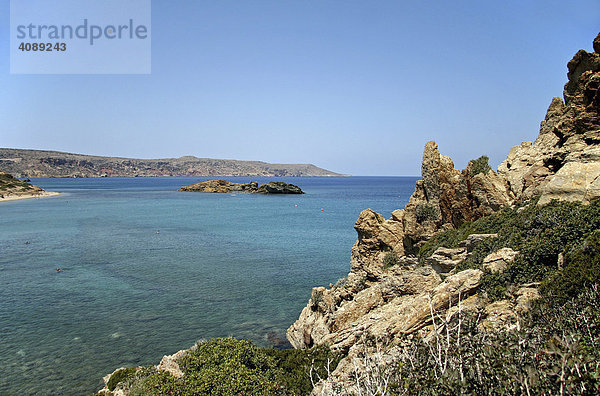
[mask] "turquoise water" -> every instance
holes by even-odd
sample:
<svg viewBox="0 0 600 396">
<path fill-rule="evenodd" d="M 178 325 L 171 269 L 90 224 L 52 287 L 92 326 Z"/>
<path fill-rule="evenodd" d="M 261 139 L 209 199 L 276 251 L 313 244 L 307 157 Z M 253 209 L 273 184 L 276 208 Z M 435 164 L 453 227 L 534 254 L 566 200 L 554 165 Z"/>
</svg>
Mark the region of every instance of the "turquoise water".
<svg viewBox="0 0 600 396">
<path fill-rule="evenodd" d="M 209 194 L 176 192 L 178 187 L 208 178 L 112 178 L 90 179 L 34 179 L 34 183 L 50 191 L 62 191 L 61 197 L 0 203 L 0 395 L 87 395 L 101 387 L 101 377 L 117 367 L 154 364 L 164 355 L 191 346 L 198 339 L 228 336 L 250 339 L 266 347 L 273 336 L 284 338 L 287 327 L 295 321 L 308 299 L 312 286 L 327 285 L 346 275 L 349 270 L 350 250 L 357 236 L 352 226 L 361 210 L 370 207 L 388 218 L 393 210 L 404 206 L 413 190 L 416 178 L 388 177 L 351 177 L 344 178 L 251 178 L 261 183 L 271 180 L 281 180 L 299 185 L 307 195 L 270 196 L 247 194 Z M 250 178 L 227 178 L 232 181 L 247 182 Z"/>
</svg>

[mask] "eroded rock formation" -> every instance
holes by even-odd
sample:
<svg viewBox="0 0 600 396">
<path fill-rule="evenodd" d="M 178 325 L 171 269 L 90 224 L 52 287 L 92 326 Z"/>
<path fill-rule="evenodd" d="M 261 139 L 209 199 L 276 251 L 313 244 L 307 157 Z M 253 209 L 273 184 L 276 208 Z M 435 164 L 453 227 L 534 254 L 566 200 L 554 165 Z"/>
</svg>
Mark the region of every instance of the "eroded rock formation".
<svg viewBox="0 0 600 396">
<path fill-rule="evenodd" d="M 512 192 L 518 197 L 525 199 L 541 194 L 540 203 L 546 203 L 553 199 L 588 201 L 600 195 L 600 92 L 600 54 L 598 46 L 600 35 L 594 40 L 594 54 L 581 49 L 568 64 L 568 81 L 564 87 L 563 99 L 555 97 L 549 107 L 545 120 L 541 122 L 540 134 L 534 143 L 526 142 L 512 148 L 507 159 L 499 166 L 498 173 L 508 181 Z"/>
<path fill-rule="evenodd" d="M 449 157 L 441 155 L 435 142 L 428 142 L 425 147 L 422 165 L 422 179 L 416 183 L 415 190 L 404 209 L 394 211 L 389 219 L 369 209 L 363 211 L 354 225 L 359 237 L 352 249 L 351 270 L 347 278 L 328 288 L 314 288 L 309 302 L 296 322 L 288 329 L 287 338 L 296 349 L 326 344 L 347 354 L 330 377 L 331 381 L 352 386 L 348 379 L 357 366 L 357 355 L 367 347 L 364 340 L 376 338 L 391 344 L 400 343 L 407 334 L 418 333 L 426 337 L 431 331 L 432 312 L 451 315 L 457 311 L 456 303 L 460 300 L 462 310 L 476 309 L 484 315 L 481 325 L 486 330 L 513 326 L 518 316 L 529 309 L 531 301 L 538 297 L 537 284 L 522 285 L 511 298 L 490 303 L 477 292 L 483 272 L 471 269 L 458 272 L 456 268 L 470 253 L 474 245 L 487 238 L 495 238 L 495 234 L 470 235 L 455 249 L 439 248 L 419 267 L 415 255 L 423 244 L 435 234 L 492 213 L 502 208 L 539 196 L 539 205 L 554 199 L 587 202 L 600 195 L 600 35 L 594 41 L 594 54 L 580 50 L 568 64 L 568 79 L 563 96 L 552 100 L 535 143 L 525 142 L 511 149 L 507 158 L 496 171 L 476 172 L 472 161 L 464 171 L 457 170 Z M 504 247 L 484 258 L 484 270 L 501 273 L 520 253 Z M 386 262 L 391 254 L 398 263 L 387 269 Z M 394 360 L 393 351 L 385 359 Z M 323 384 L 312 392 L 318 394 Z"/>
</svg>

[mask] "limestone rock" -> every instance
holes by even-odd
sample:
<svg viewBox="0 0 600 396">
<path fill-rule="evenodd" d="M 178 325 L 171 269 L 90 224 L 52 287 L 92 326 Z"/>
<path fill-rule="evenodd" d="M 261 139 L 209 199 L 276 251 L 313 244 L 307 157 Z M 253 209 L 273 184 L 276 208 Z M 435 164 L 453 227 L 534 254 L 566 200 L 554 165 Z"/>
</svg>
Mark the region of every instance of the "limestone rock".
<svg viewBox="0 0 600 396">
<path fill-rule="evenodd" d="M 382 275 L 383 269 L 383 259 L 386 253 L 394 252 L 398 257 L 403 256 L 405 252 L 403 243 L 404 239 L 403 223 L 393 217 L 386 221 L 383 216 L 370 209 L 365 209 L 359 216 L 354 227 L 358 235 L 358 239 L 352 249 L 351 262 L 351 271 L 356 273 L 364 271 L 369 278 L 377 279 Z"/>
<path fill-rule="evenodd" d="M 472 176 L 468 169 L 462 172 L 454 168 L 451 158 L 440 154 L 437 144 L 433 141 L 427 143 L 424 150 L 422 168 L 422 179 L 416 183 L 415 190 L 404 209 L 394 211 L 391 218 L 386 220 L 380 215 L 369 209 L 361 213 L 355 225 L 358 235 L 358 240 L 353 249 L 352 260 L 353 267 L 371 267 L 370 275 L 377 277 L 380 272 L 374 269 L 380 264 L 385 252 L 394 252 L 399 256 L 416 253 L 422 244 L 439 231 L 460 226 L 467 221 L 471 221 L 510 205 L 516 200 L 506 180 L 493 171 Z"/>
<path fill-rule="evenodd" d="M 188 353 L 189 350 L 181 350 L 172 355 L 164 355 L 160 362 L 156 367 L 157 370 L 162 371 L 167 371 L 172 375 L 177 378 L 181 378 L 184 374 L 182 370 L 181 370 L 177 361 Z M 190 349 L 191 350 L 195 349 L 195 346 Z"/>
<path fill-rule="evenodd" d="M 483 263 L 483 268 L 493 273 L 501 273 L 505 271 L 509 264 L 513 262 L 516 256 L 519 252 L 515 251 L 510 248 L 502 248 L 497 251 L 490 254 L 484 258 Z"/>
<path fill-rule="evenodd" d="M 569 162 L 562 167 L 546 184 L 542 190 L 542 196 L 538 204 L 544 204 L 549 202 L 553 199 L 588 202 L 593 198 L 600 196 L 600 162 L 587 163 L 577 162 Z"/>
<path fill-rule="evenodd" d="M 485 307 L 485 319 L 478 325 L 483 329 L 490 331 L 509 328 L 514 328 L 518 318 L 513 308 L 513 303 L 509 300 L 500 300 L 490 304 Z"/>
<path fill-rule="evenodd" d="M 467 238 L 459 243 L 459 247 L 463 247 L 467 249 L 468 252 L 471 252 L 476 245 L 480 242 L 486 239 L 491 238 L 495 238 L 499 235 L 497 234 L 470 234 Z"/>
<path fill-rule="evenodd" d="M 540 294 L 538 288 L 529 286 L 527 287 L 523 287 L 518 290 L 516 294 L 518 296 L 516 300 L 516 305 L 515 310 L 517 314 L 522 315 L 529 311 L 533 302 L 539 298 L 540 298 Z"/>
<path fill-rule="evenodd" d="M 488 215 L 497 211 L 504 207 L 510 206 L 514 201 L 515 197 L 508 185 L 508 182 L 491 169 L 487 174 L 476 174 L 471 180 L 470 187 L 473 200 L 473 206 L 475 209 L 478 217 Z"/>
<path fill-rule="evenodd" d="M 540 133 L 534 144 L 527 142 L 512 148 L 507 158 L 499 167 L 499 175 L 505 179 L 516 198 L 522 200 L 541 194 L 540 204 L 546 203 L 553 199 L 589 201 L 593 198 L 600 196 L 600 170 L 598 152 L 600 141 L 600 55 L 597 50 L 598 45 L 598 36 L 594 41 L 594 54 L 580 49 L 568 64 L 568 79 L 563 92 L 564 100 L 555 96 L 549 107 L 545 119 L 541 124 Z"/>
<path fill-rule="evenodd" d="M 345 328 L 332 333 L 326 340 L 333 350 L 347 351 L 347 355 L 339 364 L 330 376 L 330 380 L 343 385 L 346 390 L 351 386 L 350 375 L 354 372 L 357 357 L 369 347 L 365 344 L 367 339 L 376 339 L 385 344 L 389 344 L 393 341 L 414 333 L 430 324 L 432 320 L 431 312 L 442 312 L 451 305 L 457 306 L 459 299 L 466 301 L 468 306 L 479 304 L 477 297 L 470 300 L 469 296 L 477 289 L 483 273 L 478 270 L 466 270 L 451 276 L 430 290 L 412 295 L 400 295 L 364 315 L 358 320 L 351 323 L 347 323 Z M 393 352 L 387 351 L 383 359 L 394 360 Z M 317 387 L 313 394 L 318 391 L 322 387 Z"/>
<path fill-rule="evenodd" d="M 427 264 L 431 265 L 432 268 L 439 273 L 446 274 L 453 270 L 456 266 L 466 259 L 467 255 L 467 248 L 458 248 L 452 249 L 440 247 L 428 258 L 426 260 Z"/>
<path fill-rule="evenodd" d="M 337 343 L 336 348 L 350 347 L 357 335 L 353 333 L 357 327 L 365 326 L 373 315 L 377 316 L 390 307 L 390 303 L 399 298 L 411 299 L 415 296 L 434 290 L 441 282 L 439 275 L 430 267 L 411 268 L 405 269 L 401 266 L 397 266 L 382 274 L 383 280 L 369 284 L 363 284 L 363 288 L 352 293 L 347 293 L 350 288 L 358 289 L 356 283 L 362 277 L 351 272 L 346 283 L 341 286 L 335 286 L 330 289 L 320 288 L 315 288 L 310 301 L 302 311 L 299 319 L 287 330 L 287 337 L 294 348 L 303 348 L 326 343 Z"/>
</svg>

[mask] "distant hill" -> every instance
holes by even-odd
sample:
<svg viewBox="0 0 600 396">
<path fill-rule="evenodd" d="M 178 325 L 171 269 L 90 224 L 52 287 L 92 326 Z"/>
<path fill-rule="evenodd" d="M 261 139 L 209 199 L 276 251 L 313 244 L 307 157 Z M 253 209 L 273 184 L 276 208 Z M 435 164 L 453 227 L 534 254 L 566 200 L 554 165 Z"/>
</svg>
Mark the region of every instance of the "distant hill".
<svg viewBox="0 0 600 396">
<path fill-rule="evenodd" d="M 21 178 L 26 177 L 129 177 L 138 176 L 142 177 L 165 176 L 262 176 L 274 177 L 281 176 L 344 176 L 309 164 L 273 164 L 257 161 L 247 161 L 201 158 L 190 156 L 177 158 L 155 159 L 139 159 L 95 156 L 51 151 L 31 150 L 0 148 L 0 170 Z"/>
</svg>

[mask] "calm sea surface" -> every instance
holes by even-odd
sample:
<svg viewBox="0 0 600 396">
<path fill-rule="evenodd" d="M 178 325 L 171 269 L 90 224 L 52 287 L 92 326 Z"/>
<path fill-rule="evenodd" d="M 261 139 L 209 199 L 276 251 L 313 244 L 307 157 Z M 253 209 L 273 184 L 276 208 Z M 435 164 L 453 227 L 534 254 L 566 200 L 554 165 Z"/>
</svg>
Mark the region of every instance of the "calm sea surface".
<svg viewBox="0 0 600 396">
<path fill-rule="evenodd" d="M 351 247 L 357 238 L 353 225 L 361 210 L 369 207 L 389 218 L 392 211 L 404 206 L 413 190 L 416 177 L 350 177 L 340 178 L 226 178 L 236 182 L 280 180 L 298 185 L 308 194 L 300 196 L 270 196 L 247 194 L 213 194 L 176 192 L 179 187 L 210 178 L 112 178 L 90 179 L 35 179 L 31 181 L 47 190 L 63 192 L 61 197 L 0 203 L 0 395 L 88 395 L 101 387 L 101 377 L 118 367 L 154 364 L 163 356 L 191 346 L 198 339 L 228 336 L 250 339 L 262 346 L 269 346 L 268 335 L 285 338 L 285 329 L 294 322 L 309 299 L 312 287 L 332 283 L 348 273 Z"/>
</svg>

